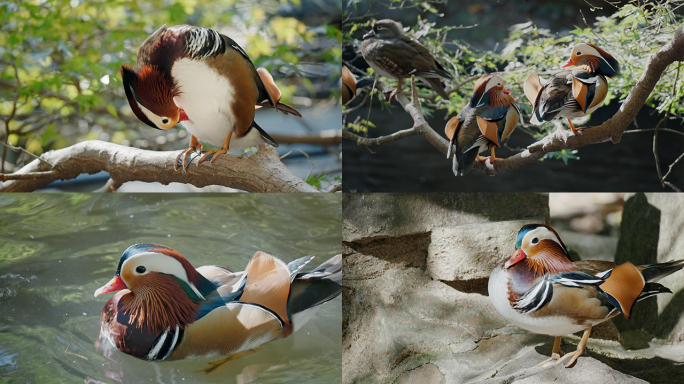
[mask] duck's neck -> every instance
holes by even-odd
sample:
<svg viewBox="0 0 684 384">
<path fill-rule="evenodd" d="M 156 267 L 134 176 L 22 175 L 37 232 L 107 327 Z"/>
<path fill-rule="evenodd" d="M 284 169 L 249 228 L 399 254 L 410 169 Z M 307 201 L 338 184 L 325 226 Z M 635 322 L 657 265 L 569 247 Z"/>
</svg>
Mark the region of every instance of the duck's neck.
<svg viewBox="0 0 684 384">
<path fill-rule="evenodd" d="M 595 74 L 599 72 L 600 63 L 599 58 L 594 56 L 586 55 L 578 62 L 577 66 L 578 68 L 589 72 Z"/>
<path fill-rule="evenodd" d="M 123 297 L 123 309 L 130 317 L 130 324 L 135 325 L 140 328 L 145 328 L 151 332 L 159 334 L 165 331 L 169 328 L 174 329 L 177 325 L 182 329 L 195 321 L 195 317 L 199 308 L 185 293 L 178 283 L 172 277 L 161 274 L 150 274 L 146 285 L 138 288 Z"/>
<path fill-rule="evenodd" d="M 492 88 L 488 91 L 489 95 L 489 103 L 491 107 L 502 107 L 500 106 L 510 107 L 516 101 L 512 96 L 508 95 L 497 89 Z"/>
</svg>

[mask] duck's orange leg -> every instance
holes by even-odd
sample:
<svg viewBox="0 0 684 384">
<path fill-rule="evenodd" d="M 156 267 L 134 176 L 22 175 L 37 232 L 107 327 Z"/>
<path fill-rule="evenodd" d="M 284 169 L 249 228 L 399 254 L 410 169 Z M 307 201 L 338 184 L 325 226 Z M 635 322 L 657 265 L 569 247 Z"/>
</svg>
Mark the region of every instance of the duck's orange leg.
<svg viewBox="0 0 684 384">
<path fill-rule="evenodd" d="M 570 119 L 571 118 L 567 118 L 567 119 L 572 131 L 575 132 L 579 131 L 582 128 L 575 128 Z"/>
<path fill-rule="evenodd" d="M 195 136 L 191 134 L 191 140 L 190 147 L 182 152 L 176 157 L 174 165 L 174 170 L 178 170 L 178 162 L 180 157 L 185 154 L 183 159 L 182 166 L 183 170 L 185 170 L 187 161 L 190 154 L 198 149 L 201 151 L 202 145 L 198 141 Z"/>
<path fill-rule="evenodd" d="M 391 102 L 394 97 L 395 97 L 398 92 L 400 92 L 403 85 L 403 79 L 399 79 L 398 82 L 397 87 L 394 89 L 388 92 L 389 94 L 388 102 L 392 103 Z"/>
<path fill-rule="evenodd" d="M 542 366 L 548 362 L 552 361 L 553 360 L 559 360 L 563 354 L 563 353 L 560 349 L 561 339 L 562 341 L 562 336 L 557 336 L 555 339 L 552 351 L 552 353 L 551 357 L 544 361 L 536 365 L 538 366 Z"/>
<path fill-rule="evenodd" d="M 228 363 L 241 357 L 255 353 L 261 351 L 263 348 L 263 346 L 257 346 L 257 347 L 243 351 L 238 353 L 232 354 L 223 359 L 211 362 L 209 364 L 207 367 L 200 370 L 208 374 L 214 373 L 221 369 Z"/>
<path fill-rule="evenodd" d="M 209 164 L 213 164 L 220 154 L 225 154 L 228 152 L 229 148 L 230 141 L 233 133 L 233 131 L 231 131 L 221 147 L 221 149 L 217 149 L 211 150 L 205 153 L 199 160 L 197 164 L 199 165 L 200 164 L 206 160 L 206 158 L 210 156 L 210 155 L 214 155 Z"/>
<path fill-rule="evenodd" d="M 578 357 L 584 353 L 586 344 L 590 334 L 592 328 L 591 324 L 584 332 L 583 336 L 576 350 L 572 352 L 568 353 L 557 361 L 556 365 L 561 363 L 565 359 L 569 356 L 571 356 L 570 361 L 564 367 L 568 368 L 574 364 Z"/>
</svg>

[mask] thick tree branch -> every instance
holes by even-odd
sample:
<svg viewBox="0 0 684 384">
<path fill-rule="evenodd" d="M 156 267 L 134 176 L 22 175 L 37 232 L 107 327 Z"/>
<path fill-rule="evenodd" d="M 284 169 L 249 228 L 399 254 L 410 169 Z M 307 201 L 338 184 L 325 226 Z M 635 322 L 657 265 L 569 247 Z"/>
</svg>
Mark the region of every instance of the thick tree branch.
<svg viewBox="0 0 684 384">
<path fill-rule="evenodd" d="M 489 159 L 482 163 L 476 163 L 474 167 L 488 175 L 494 175 L 518 169 L 542 158 L 547 153 L 610 141 L 617 144 L 628 126 L 633 121 L 664 72 L 669 65 L 678 61 L 684 61 L 684 25 L 676 30 L 671 41 L 650 57 L 643 73 L 622 104 L 619 111 L 612 117 L 601 125 L 583 129 L 576 133 L 566 130 L 558 130 L 529 146 L 527 150 L 505 159 L 498 159 L 493 164 Z M 413 127 L 407 130 L 419 134 L 445 155 L 447 151 L 449 142 L 429 126 L 419 106 L 411 103 L 403 92 L 398 92 L 396 98 L 405 111 L 410 114 L 414 122 Z M 365 138 L 362 142 L 344 132 L 344 137 L 355 139 L 359 145 L 372 145 L 394 140 L 384 139 L 392 136 L 381 137 L 372 139 Z M 378 89 L 384 92 L 388 89 L 378 81 Z M 414 102 L 418 99 L 414 89 Z M 406 132 L 403 137 L 411 135 Z"/>
<path fill-rule="evenodd" d="M 271 134 L 272 138 L 276 140 L 277 142 L 285 144 L 301 144 L 324 145 L 339 145 L 342 141 L 342 136 L 339 129 L 323 130 L 319 134 L 305 135 L 279 135 Z"/>
<path fill-rule="evenodd" d="M 138 149 L 95 140 L 82 142 L 66 148 L 45 153 L 40 157 L 55 165 L 52 169 L 48 164 L 36 159 L 13 174 L 4 176 L 8 181 L 0 183 L 0 192 L 33 191 L 59 179 L 72 179 L 83 173 L 93 174 L 102 171 L 107 171 L 112 179 L 108 189 L 114 190 L 127 181 L 159 182 L 166 185 L 172 182 L 187 183 L 199 187 L 210 185 L 221 185 L 251 192 L 319 192 L 292 173 L 280 160 L 278 153 L 269 145 L 262 145 L 256 153 L 250 156 L 221 155 L 213 165 L 206 162 L 197 167 L 198 156 L 194 157 L 186 171 L 174 171 L 174 161 L 179 152 L 175 151 L 160 152 Z"/>
</svg>

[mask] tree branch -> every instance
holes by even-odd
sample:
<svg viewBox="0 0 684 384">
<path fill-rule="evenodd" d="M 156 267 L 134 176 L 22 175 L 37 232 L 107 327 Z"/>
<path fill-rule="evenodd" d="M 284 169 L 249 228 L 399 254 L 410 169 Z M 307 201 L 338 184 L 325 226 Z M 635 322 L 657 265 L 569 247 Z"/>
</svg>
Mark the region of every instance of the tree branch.
<svg viewBox="0 0 684 384">
<path fill-rule="evenodd" d="M 650 57 L 643 73 L 622 104 L 619 111 L 611 118 L 599 126 L 588 127 L 576 133 L 566 130 L 557 130 L 529 146 L 527 150 L 505 159 L 498 159 L 493 163 L 488 159 L 482 163 L 476 162 L 474 167 L 488 175 L 495 175 L 515 170 L 539 160 L 548 153 L 568 149 L 574 149 L 588 145 L 601 143 L 610 141 L 617 145 L 628 126 L 634 119 L 668 66 L 677 61 L 684 61 L 684 25 L 676 30 L 671 41 Z M 410 114 L 414 122 L 413 127 L 407 130 L 422 136 L 436 148 L 446 155 L 448 148 L 448 141 L 429 126 L 419 106 L 411 103 L 403 92 L 398 92 L 396 98 L 405 111 Z M 396 140 L 399 138 L 387 139 L 393 135 L 373 139 L 365 138 L 362 142 L 344 132 L 342 136 L 356 140 L 358 145 L 373 145 Z M 378 89 L 383 92 L 388 91 L 382 82 L 378 82 Z M 418 99 L 414 89 L 414 102 Z M 407 131 L 402 137 L 411 136 Z"/>
<path fill-rule="evenodd" d="M 188 183 L 198 187 L 210 185 L 221 185 L 251 192 L 318 192 L 318 190 L 306 183 L 291 172 L 280 160 L 278 153 L 269 145 L 262 145 L 256 153 L 250 156 L 221 155 L 213 165 L 207 162 L 197 166 L 199 156 L 195 156 L 186 171 L 174 171 L 173 167 L 178 151 L 158 152 L 138 149 L 101 141 L 94 140 L 82 142 L 66 148 L 45 153 L 41 157 L 54 165 L 54 169 L 41 160 L 34 160 L 12 175 L 3 175 L 4 179 L 11 180 L 0 183 L 0 192 L 33 191 L 59 179 L 72 179 L 83 173 L 93 174 L 102 171 L 108 171 L 112 180 L 107 189 L 114 190 L 127 181 L 159 182 L 166 185 L 172 182 Z"/>
</svg>

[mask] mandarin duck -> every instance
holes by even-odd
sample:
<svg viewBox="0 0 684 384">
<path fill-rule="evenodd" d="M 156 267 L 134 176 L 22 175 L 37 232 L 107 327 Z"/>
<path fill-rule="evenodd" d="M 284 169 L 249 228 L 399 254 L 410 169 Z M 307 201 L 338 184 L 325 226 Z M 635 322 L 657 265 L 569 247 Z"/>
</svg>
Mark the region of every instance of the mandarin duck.
<svg viewBox="0 0 684 384">
<path fill-rule="evenodd" d="M 155 244 L 137 244 L 128 248 L 121 257 L 114 278 L 95 292 L 95 296 L 118 291 L 104 306 L 101 316 L 100 337 L 125 353 L 145 360 L 168 360 L 214 354 L 237 355 L 272 340 L 287 337 L 309 320 L 322 304 L 331 300 L 341 294 L 341 255 L 337 255 L 310 272 L 300 271 L 314 256 L 308 256 L 286 263 L 263 252 L 258 252 L 251 258 L 244 272 L 234 272 L 219 266 L 205 266 L 195 269 L 181 254 L 169 247 Z"/>
<path fill-rule="evenodd" d="M 445 128 L 446 137 L 450 140 L 447 155 L 447 159 L 453 155 L 453 171 L 455 175 L 461 176 L 472 170 L 475 160 L 484 161 L 478 154 L 487 149 L 491 149 L 491 162 L 496 160 L 494 148 L 500 146 L 522 120 L 519 108 L 516 101 L 504 87 L 504 83 L 501 77 L 495 74 L 485 74 L 476 82 L 474 91 L 470 101 L 458 115 L 450 119 Z"/>
<path fill-rule="evenodd" d="M 415 76 L 425 82 L 439 95 L 446 100 L 450 98 L 444 89 L 440 79 L 453 79 L 452 75 L 446 71 L 442 65 L 436 60 L 429 50 L 417 41 L 404 35 L 402 25 L 395 21 L 387 19 L 377 21 L 373 26 L 372 30 L 363 36 L 362 51 L 363 57 L 378 75 L 399 81 L 397 87 L 389 93 L 389 101 L 401 90 L 404 79 Z"/>
<path fill-rule="evenodd" d="M 346 66 L 343 65 L 342 70 L 342 104 L 345 105 L 355 98 L 357 93 L 357 90 L 372 84 L 374 80 L 367 78 L 357 79 Z"/>
<path fill-rule="evenodd" d="M 570 367 L 583 352 L 593 326 L 621 314 L 629 318 L 635 302 L 658 294 L 673 293 L 656 281 L 681 269 L 684 265 L 684 259 L 662 263 L 636 266 L 629 262 L 618 264 L 606 261 L 588 260 L 572 262 L 566 247 L 555 230 L 549 226 L 538 224 L 530 224 L 522 227 L 517 234 L 515 250 L 512 256 L 501 261 L 491 273 L 488 285 L 489 296 L 494 306 L 500 314 L 514 324 L 532 332 L 556 336 L 551 357 L 539 365 L 555 360 L 557 365 L 567 358 L 571 358 L 565 367 Z M 585 331 L 576 350 L 561 357 L 560 343 L 562 336 L 580 331 Z"/>
<path fill-rule="evenodd" d="M 573 47 L 570 59 L 563 67 L 575 66 L 576 68 L 559 72 L 545 82 L 534 72 L 529 75 L 524 84 L 524 92 L 533 107 L 533 116 L 530 121 L 533 125 L 540 125 L 557 117 L 566 118 L 573 132 L 579 130 L 573 126 L 569 118 L 586 116 L 596 110 L 605 99 L 608 91 L 606 77 L 618 76 L 620 71 L 618 62 L 612 56 L 602 49 L 594 45 L 586 43 L 580 43 Z"/>
<path fill-rule="evenodd" d="M 299 112 L 280 101 L 280 92 L 268 71 L 263 68 L 256 69 L 244 50 L 234 41 L 228 37 L 212 30 L 188 25 L 169 27 L 163 26 L 147 38 L 139 48 L 135 66 L 121 65 L 121 71 L 125 92 L 131 109 L 140 120 L 153 128 L 168 129 L 180 121 L 191 135 L 190 147 L 178 155 L 173 169 L 177 169 L 179 157 L 185 154 L 183 161 L 184 167 L 190 153 L 202 148 L 199 140 L 221 148 L 204 153 L 198 164 L 213 155 L 211 162 L 229 150 L 236 150 L 267 143 L 277 147 L 278 143 L 253 121 L 256 107 L 269 107 L 285 113 L 301 117 Z"/>
</svg>

